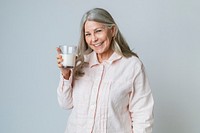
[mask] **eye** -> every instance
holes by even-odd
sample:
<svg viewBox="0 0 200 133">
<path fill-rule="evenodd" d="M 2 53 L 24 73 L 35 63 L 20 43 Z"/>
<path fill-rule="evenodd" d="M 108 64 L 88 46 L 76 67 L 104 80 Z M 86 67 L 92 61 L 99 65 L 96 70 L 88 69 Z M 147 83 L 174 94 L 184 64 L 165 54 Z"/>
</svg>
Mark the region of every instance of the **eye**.
<svg viewBox="0 0 200 133">
<path fill-rule="evenodd" d="M 85 33 L 85 36 L 90 36 L 90 33 Z"/>
<path fill-rule="evenodd" d="M 97 33 L 102 31 L 103 30 L 99 29 L 95 31 Z"/>
</svg>

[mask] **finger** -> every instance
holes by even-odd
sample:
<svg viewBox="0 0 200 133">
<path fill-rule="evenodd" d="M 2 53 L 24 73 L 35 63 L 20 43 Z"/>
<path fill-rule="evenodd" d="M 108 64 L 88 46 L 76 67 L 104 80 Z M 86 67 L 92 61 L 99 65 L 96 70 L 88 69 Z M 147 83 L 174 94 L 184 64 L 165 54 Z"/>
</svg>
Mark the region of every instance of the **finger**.
<svg viewBox="0 0 200 133">
<path fill-rule="evenodd" d="M 58 65 L 59 68 L 63 68 L 63 66 L 61 63 L 59 64 Z"/>
<path fill-rule="evenodd" d="M 58 46 L 56 49 L 58 54 L 61 54 L 62 53 L 60 48 Z"/>
<path fill-rule="evenodd" d="M 58 64 L 62 64 L 63 60 L 57 60 L 57 62 Z"/>
<path fill-rule="evenodd" d="M 62 55 L 59 54 L 55 57 L 58 59 L 62 59 Z"/>
<path fill-rule="evenodd" d="M 58 67 L 63 67 L 63 63 L 62 65 L 63 60 L 61 59 L 62 60 L 57 60 L 57 63 Z"/>
</svg>

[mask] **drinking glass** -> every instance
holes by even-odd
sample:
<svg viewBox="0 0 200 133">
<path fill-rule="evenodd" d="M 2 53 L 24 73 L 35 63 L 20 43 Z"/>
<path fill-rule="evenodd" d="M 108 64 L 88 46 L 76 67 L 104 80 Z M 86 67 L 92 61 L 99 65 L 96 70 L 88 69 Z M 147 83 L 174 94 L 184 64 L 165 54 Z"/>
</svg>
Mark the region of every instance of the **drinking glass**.
<svg viewBox="0 0 200 133">
<path fill-rule="evenodd" d="M 77 46 L 71 45 L 60 45 L 59 48 L 60 48 L 63 61 L 62 64 L 64 68 L 74 68 L 75 64 L 76 56 Z"/>
</svg>

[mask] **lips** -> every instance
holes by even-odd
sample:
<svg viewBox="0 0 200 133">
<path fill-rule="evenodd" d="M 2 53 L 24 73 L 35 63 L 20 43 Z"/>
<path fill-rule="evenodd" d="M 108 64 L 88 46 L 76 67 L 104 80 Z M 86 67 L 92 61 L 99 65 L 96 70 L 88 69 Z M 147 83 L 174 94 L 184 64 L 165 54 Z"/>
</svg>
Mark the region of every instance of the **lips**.
<svg viewBox="0 0 200 133">
<path fill-rule="evenodd" d="M 97 44 L 93 44 L 93 46 L 97 47 L 102 45 L 104 43 L 95 43 Z"/>
</svg>

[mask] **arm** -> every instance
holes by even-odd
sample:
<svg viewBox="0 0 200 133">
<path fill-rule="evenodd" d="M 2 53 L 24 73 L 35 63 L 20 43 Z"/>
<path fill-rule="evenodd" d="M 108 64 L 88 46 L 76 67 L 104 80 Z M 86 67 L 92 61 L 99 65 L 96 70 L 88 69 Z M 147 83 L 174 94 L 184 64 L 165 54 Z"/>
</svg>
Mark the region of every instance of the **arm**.
<svg viewBox="0 0 200 133">
<path fill-rule="evenodd" d="M 65 78 L 61 75 L 60 74 L 60 79 L 59 84 L 57 90 L 58 102 L 60 106 L 64 109 L 71 109 L 73 106 L 72 92 L 72 88 L 71 83 L 72 83 L 71 76 L 69 80 L 63 79 Z"/>
<path fill-rule="evenodd" d="M 132 121 L 133 133 L 152 133 L 153 117 L 153 110 L 154 102 L 152 94 L 147 77 L 146 77 L 143 65 L 138 65 L 140 66 L 135 66 L 137 67 L 135 73 L 136 71 L 136 75 L 134 77 L 133 86 L 131 94 L 130 93 L 129 109 Z"/>
<path fill-rule="evenodd" d="M 60 81 L 57 89 L 58 101 L 59 105 L 63 108 L 65 109 L 69 109 L 73 107 L 72 102 L 72 85 L 71 87 L 72 81 L 72 77 L 71 70 L 63 67 L 62 62 L 63 60 L 61 54 L 60 56 L 61 51 L 60 48 L 57 48 L 57 53 L 58 51 L 57 58 L 57 64 L 61 71 L 60 77 Z"/>
</svg>

